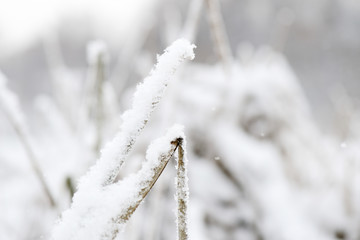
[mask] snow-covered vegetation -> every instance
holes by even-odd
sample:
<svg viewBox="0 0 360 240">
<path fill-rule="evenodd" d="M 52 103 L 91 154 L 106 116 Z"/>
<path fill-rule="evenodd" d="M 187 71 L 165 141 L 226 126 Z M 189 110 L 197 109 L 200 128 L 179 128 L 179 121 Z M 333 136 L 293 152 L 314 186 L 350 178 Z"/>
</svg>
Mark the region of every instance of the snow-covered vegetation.
<svg viewBox="0 0 360 240">
<path fill-rule="evenodd" d="M 56 34 L 46 37 L 44 45 L 49 75 L 48 83 L 50 89 L 28 101 L 12 88 L 14 80 L 0 71 L 0 239 L 18 240 L 27 239 L 79 240 L 115 239 L 242 240 L 303 240 L 360 239 L 360 137 L 356 105 L 343 88 L 335 89 L 333 99 L 338 119 L 338 134 L 326 133 L 313 116 L 314 110 L 297 77 L 284 54 L 267 46 L 254 49 L 250 43 L 240 44 L 236 55 L 232 49 L 218 0 L 193 0 L 188 2 L 185 21 L 176 21 L 177 13 L 173 8 L 159 33 L 168 46 L 157 58 L 154 65 L 151 55 L 154 45 L 144 46 L 151 42 L 150 31 L 152 21 L 137 22 L 121 44 L 126 47 L 114 58 L 113 42 L 99 40 L 91 41 L 85 46 L 87 67 L 75 68 L 65 63 Z M 217 62 L 197 61 L 197 50 L 203 47 L 198 43 L 200 20 L 204 14 L 208 22 L 207 28 L 213 39 L 213 45 L 206 50 L 217 54 Z M 282 16 L 287 28 L 294 20 L 289 9 L 283 9 Z"/>
</svg>

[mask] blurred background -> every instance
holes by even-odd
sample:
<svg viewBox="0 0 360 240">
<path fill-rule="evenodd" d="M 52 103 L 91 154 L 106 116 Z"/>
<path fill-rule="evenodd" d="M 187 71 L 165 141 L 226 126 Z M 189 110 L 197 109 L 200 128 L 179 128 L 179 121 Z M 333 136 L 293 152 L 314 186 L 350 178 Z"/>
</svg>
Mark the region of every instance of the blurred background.
<svg viewBox="0 0 360 240">
<path fill-rule="evenodd" d="M 130 107 L 134 88 L 148 73 L 156 62 L 156 56 L 179 37 L 186 37 L 196 44 L 195 59 L 176 74 L 176 78 L 138 143 L 122 174 L 133 172 L 139 168 L 148 144 L 174 122 L 182 123 L 187 130 L 191 195 L 190 220 L 190 235 L 195 239 L 272 239 L 276 240 L 311 239 L 360 239 L 360 152 L 358 148 L 360 130 L 358 113 L 360 84 L 360 0 L 188 0 L 184 1 L 166 0 L 101 1 L 39 0 L 0 0 L 0 70 L 7 78 L 7 87 L 19 100 L 15 113 L 10 110 L 0 115 L 0 213 L 0 239 L 47 239 L 58 213 L 68 208 L 77 180 L 96 159 L 102 146 L 115 134 L 121 122 L 120 114 Z M 173 191 L 172 186 L 173 170 L 169 170 L 136 214 L 121 239 L 171 239 L 176 235 L 173 211 Z M 56 211 L 49 206 L 29 155 L 28 143 L 32 153 L 58 205 Z M 92 52 L 105 54 L 102 68 L 93 63 Z M 15 130 L 19 124 L 26 134 Z M 25 120 L 17 121 L 17 115 L 22 115 Z M 10 108 L 2 98 L 4 109 Z M 160 203 L 166 203 L 164 210 Z"/>
<path fill-rule="evenodd" d="M 100 2 L 92 1 L 19 1 L 3 1 L 1 9 L 0 68 L 12 79 L 11 84 L 22 96 L 30 98 L 40 92 L 49 91 L 49 69 L 46 57 L 47 42 L 53 40 L 61 52 L 62 60 L 72 68 L 84 68 L 86 64 L 86 44 L 89 40 L 100 39 L 106 42 L 111 50 L 112 64 L 116 62 L 119 54 L 133 47 L 135 39 L 141 38 L 140 47 L 152 53 L 159 53 L 167 46 L 168 42 L 174 40 L 185 22 L 189 2 L 165 1 L 156 0 L 146 1 L 137 0 L 130 3 L 111 1 Z M 222 0 L 221 4 L 224 21 L 232 51 L 235 55 L 242 42 L 256 48 L 263 45 L 269 45 L 285 55 L 299 79 L 312 106 L 315 117 L 327 131 L 331 131 L 333 122 L 332 110 L 330 95 L 340 84 L 355 101 L 359 90 L 358 78 L 360 69 L 357 63 L 360 53 L 359 46 L 360 4 L 354 0 L 280 1 L 240 1 Z M 205 14 L 201 14 L 197 36 L 197 61 L 213 63 L 217 59 L 213 51 L 209 51 L 212 46 L 211 38 Z"/>
</svg>

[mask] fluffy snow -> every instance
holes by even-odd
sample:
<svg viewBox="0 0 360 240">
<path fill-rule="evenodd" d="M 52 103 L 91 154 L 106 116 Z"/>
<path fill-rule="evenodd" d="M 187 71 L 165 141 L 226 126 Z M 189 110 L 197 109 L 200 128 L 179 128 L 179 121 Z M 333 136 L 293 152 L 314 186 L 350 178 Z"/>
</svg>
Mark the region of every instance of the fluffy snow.
<svg viewBox="0 0 360 240">
<path fill-rule="evenodd" d="M 174 144 L 170 143 L 178 138 L 183 138 L 182 128 L 176 126 L 169 131 L 165 138 L 155 141 L 148 150 L 147 156 L 150 160 L 143 165 L 142 170 L 119 183 L 111 184 L 117 175 L 120 168 L 140 133 L 149 119 L 151 113 L 161 99 L 171 77 L 182 62 L 187 59 L 193 59 L 194 55 L 193 50 L 195 46 L 190 44 L 187 40 L 180 39 L 176 41 L 164 51 L 166 52 L 158 58 L 158 63 L 147 78 L 137 87 L 131 109 L 124 113 L 121 127 L 119 132 L 111 142 L 109 142 L 101 152 L 101 157 L 85 176 L 80 181 L 78 190 L 74 196 L 72 205 L 70 209 L 64 212 L 60 221 L 54 230 L 52 238 L 55 240 L 66 239 L 107 239 L 111 238 L 115 231 L 119 231 L 119 223 L 124 223 L 121 221 L 116 223 L 117 217 L 126 214 L 122 212 L 132 206 L 141 199 L 139 193 L 147 182 L 153 177 L 155 166 L 159 163 L 156 159 L 170 153 L 169 149 L 174 148 Z"/>
<path fill-rule="evenodd" d="M 49 97 L 39 97 L 35 104 L 40 113 L 34 121 L 38 126 L 35 145 L 41 154 L 41 166 L 51 187 L 54 191 L 60 210 L 67 209 L 53 231 L 53 239 L 109 239 L 114 231 L 122 231 L 125 226 L 127 209 L 135 208 L 142 199 L 142 195 L 156 177 L 157 168 L 176 163 L 167 161 L 175 149 L 172 141 L 181 138 L 185 149 L 185 139 L 182 127 L 176 126 L 167 131 L 166 135 L 153 142 L 147 151 L 146 162 L 142 161 L 149 142 L 176 122 L 186 126 L 187 148 L 191 196 L 188 209 L 188 232 L 190 239 L 210 240 L 241 239 L 295 240 L 300 239 L 333 240 L 345 235 L 347 239 L 357 239 L 359 230 L 360 197 L 359 150 L 359 116 L 354 108 L 346 109 L 351 117 L 343 126 L 349 135 L 331 136 L 321 132 L 311 115 L 311 109 L 294 73 L 284 57 L 268 48 L 256 50 L 247 45 L 239 49 L 241 58 L 234 62 L 232 74 L 225 75 L 221 65 L 194 64 L 184 67 L 177 77 L 172 75 L 185 58 L 192 59 L 194 46 L 183 40 L 179 40 L 166 50 L 149 76 L 137 88 L 132 105 L 128 102 L 133 89 L 126 89 L 130 94 L 118 94 L 122 105 L 131 108 L 122 117 L 120 131 L 104 149 L 98 162 L 82 179 L 69 210 L 71 194 L 65 184 L 65 178 L 70 177 L 76 186 L 79 176 L 83 175 L 89 167 L 95 164 L 95 155 L 89 145 L 93 130 L 85 120 L 79 131 L 71 128 L 65 113 L 70 108 L 76 113 L 83 114 L 70 96 L 78 98 L 78 86 L 74 85 L 75 76 L 62 75 L 68 85 L 55 89 L 63 92 L 59 100 L 68 101 L 64 106 Z M 43 194 L 27 164 L 27 158 L 12 131 L 8 128 L 8 121 L 3 121 L 0 128 L 5 134 L 0 134 L 0 176 L 4 181 L 0 183 L 5 194 L 0 195 L 0 238 L 13 239 L 38 239 L 41 233 L 46 240 L 56 214 L 48 208 Z M 173 211 L 175 207 L 174 194 L 187 201 L 189 196 L 186 171 L 180 173 L 186 183 L 177 193 L 173 186 L 174 168 L 167 168 L 162 174 L 148 198 L 137 210 L 130 228 L 126 228 L 124 236 L 119 232 L 117 239 L 132 239 L 155 238 L 174 239 L 176 234 Z M 6 80 L 1 76 L 0 84 L 1 109 L 11 113 L 21 123 L 23 118 L 15 96 L 6 86 Z M 104 50 L 102 45 L 95 44 L 91 51 L 95 56 Z M 109 134 L 105 135 L 110 139 L 115 131 L 106 124 L 104 128 Z M 118 175 L 119 168 L 125 160 L 129 163 L 122 166 L 124 171 Z M 119 122 L 116 114 L 105 116 Z M 116 176 L 123 181 L 113 183 Z M 148 128 L 143 129 L 151 115 Z M 137 138 L 143 128 L 142 137 Z"/>
<path fill-rule="evenodd" d="M 137 86 L 133 101 L 132 108 L 123 114 L 120 131 L 111 142 L 107 144 L 101 152 L 101 158 L 85 177 L 82 179 L 80 188 L 86 189 L 106 185 L 112 182 L 116 176 L 120 168 L 131 149 L 139 134 L 149 119 L 151 113 L 160 100 L 171 77 L 182 62 L 187 59 L 193 59 L 194 55 L 193 50 L 195 46 L 190 44 L 188 41 L 182 39 L 174 42 L 170 47 L 166 49 L 164 54 L 159 57 L 157 64 L 148 77 L 144 79 L 143 83 Z"/>
<path fill-rule="evenodd" d="M 143 197 L 142 192 L 151 187 L 160 165 L 166 165 L 170 158 L 175 153 L 176 145 L 171 143 L 184 136 L 183 127 L 176 125 L 169 129 L 165 136 L 154 141 L 149 147 L 146 154 L 146 160 L 143 164 L 141 170 L 117 183 L 105 187 L 101 189 L 94 188 L 85 192 L 82 191 L 75 194 L 71 208 L 63 213 L 62 220 L 54 229 L 52 239 L 90 239 L 112 239 L 114 232 L 122 230 L 127 220 L 119 217 L 126 215 L 128 210 L 142 201 Z"/>
</svg>

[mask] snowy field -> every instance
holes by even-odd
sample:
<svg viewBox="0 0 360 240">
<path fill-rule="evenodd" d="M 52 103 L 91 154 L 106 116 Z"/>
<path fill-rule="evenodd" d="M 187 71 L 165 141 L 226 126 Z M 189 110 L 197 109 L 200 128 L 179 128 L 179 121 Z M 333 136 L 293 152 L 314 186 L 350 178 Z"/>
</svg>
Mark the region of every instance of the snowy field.
<svg viewBox="0 0 360 240">
<path fill-rule="evenodd" d="M 0 60 L 0 239 L 9 240 L 51 239 L 56 240 L 143 240 L 187 239 L 208 240 L 360 240 L 360 117 L 358 109 L 359 69 L 353 61 L 360 62 L 360 26 L 360 4 L 355 0 L 313 1 L 268 1 L 192 0 L 183 2 L 159 0 L 137 0 L 132 3 L 105 1 L 28 1 L 17 0 L 9 3 L 0 2 Z M 329 45 L 320 50 L 321 41 L 315 36 L 327 33 Z M 305 48 L 303 35 L 314 41 Z M 313 56 L 326 52 L 317 63 Z M 271 35 L 265 30 L 272 25 Z M 25 4 L 21 10 L 17 4 Z"/>
</svg>

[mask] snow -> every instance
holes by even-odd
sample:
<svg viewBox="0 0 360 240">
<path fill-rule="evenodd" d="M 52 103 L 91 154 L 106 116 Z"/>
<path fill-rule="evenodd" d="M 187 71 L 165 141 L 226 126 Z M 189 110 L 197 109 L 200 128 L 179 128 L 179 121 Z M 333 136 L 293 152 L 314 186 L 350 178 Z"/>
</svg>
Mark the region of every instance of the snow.
<svg viewBox="0 0 360 240">
<path fill-rule="evenodd" d="M 194 58 L 193 50 L 195 46 L 183 39 L 174 42 L 158 59 L 158 63 L 144 82 L 137 87 L 131 109 L 124 113 L 121 127 L 119 132 L 112 141 L 108 143 L 102 151 L 100 159 L 80 181 L 77 191 L 74 196 L 71 208 L 64 212 L 60 221 L 53 231 L 52 239 L 56 240 L 65 239 L 109 239 L 119 231 L 125 220 L 118 217 L 123 215 L 141 199 L 140 193 L 154 176 L 156 167 L 160 162 L 156 159 L 166 157 L 167 161 L 174 150 L 174 144 L 170 143 L 179 138 L 183 138 L 182 127 L 176 126 L 168 131 L 165 137 L 154 142 L 150 147 L 147 153 L 149 159 L 138 173 L 129 177 L 118 183 L 112 184 L 121 166 L 128 155 L 141 131 L 149 119 L 150 115 L 160 100 L 171 77 L 179 66 L 185 60 Z"/>
<path fill-rule="evenodd" d="M 47 96 L 39 96 L 35 103 L 37 117 L 34 121 L 35 147 L 40 153 L 39 164 L 57 200 L 59 210 L 66 209 L 54 229 L 52 239 L 110 239 L 117 234 L 116 239 L 175 238 L 176 227 L 184 229 L 191 239 L 242 239 L 247 240 L 258 239 L 281 240 L 313 239 L 326 240 L 334 239 L 337 232 L 343 232 L 351 239 L 358 239 L 360 186 L 359 161 L 359 115 L 353 114 L 356 108 L 348 108 L 349 119 L 344 126 L 350 134 L 335 137 L 321 132 L 311 114 L 311 108 L 291 67 L 283 56 L 268 48 L 255 49 L 252 45 L 245 44 L 239 48 L 239 59 L 234 60 L 231 74 L 225 75 L 220 63 L 215 65 L 194 63 L 181 69 L 180 74 L 172 75 L 185 59 L 192 59 L 194 46 L 185 40 L 178 40 L 166 50 L 148 77 L 136 88 L 132 106 L 130 100 L 135 89 L 126 89 L 127 93 L 117 94 L 122 106 L 131 108 L 118 120 L 119 109 L 108 103 L 113 101 L 111 86 L 104 85 L 104 98 L 105 112 L 112 108 L 115 113 L 104 116 L 109 121 L 104 124 L 105 138 L 110 139 L 97 162 L 91 144 L 95 134 L 90 117 L 78 124 L 81 129 L 72 129 L 65 113 L 71 108 L 75 120 L 85 112 L 79 101 L 80 77 L 65 71 L 58 77 L 65 80 L 61 95 L 58 100 L 67 101 L 64 105 Z M 13 239 L 37 239 L 41 235 L 47 240 L 56 213 L 47 207 L 46 199 L 28 166 L 28 160 L 11 129 L 7 129 L 7 121 L 0 125 L 0 154 L 0 186 L 6 194 L 1 195 L 0 238 Z M 7 87 L 3 75 L 0 79 L 1 107 L 23 125 L 23 118 L 16 96 Z M 168 162 L 172 154 L 177 159 L 176 146 L 181 138 L 184 151 L 184 166 L 191 159 L 188 168 L 178 168 L 180 188 L 174 189 L 173 178 L 176 170 L 170 166 L 176 162 Z M 95 42 L 88 47 L 90 65 L 96 61 L 96 56 L 106 51 L 103 43 Z M 174 224 L 174 195 L 188 205 L 186 211 L 178 213 L 178 225 Z M 71 194 L 64 183 L 69 176 L 78 190 L 70 207 Z M 167 130 L 164 136 L 151 141 L 175 123 L 182 123 Z M 120 125 L 120 131 L 113 137 L 115 131 L 110 122 Z M 152 189 L 152 184 L 166 164 L 168 165 Z M 127 221 L 136 207 L 136 213 L 132 217 L 136 222 L 131 223 Z M 152 193 L 141 203 L 150 188 Z"/>
<path fill-rule="evenodd" d="M 151 188 L 153 180 L 156 175 L 160 165 L 166 165 L 177 146 L 171 143 L 184 136 L 183 127 L 175 125 L 167 131 L 166 135 L 154 141 L 149 147 L 146 154 L 146 160 L 143 164 L 141 170 L 117 183 L 105 187 L 101 189 L 94 188 L 86 192 L 80 192 L 75 195 L 71 209 L 64 212 L 60 223 L 54 228 L 52 239 L 112 239 L 114 232 L 122 230 L 127 219 L 124 219 L 119 216 L 126 216 L 128 211 L 143 199 L 142 192 L 146 189 Z"/>
<path fill-rule="evenodd" d="M 120 131 L 111 142 L 107 144 L 101 152 L 101 158 L 97 163 L 80 183 L 83 187 L 78 188 L 92 188 L 95 186 L 99 187 L 111 183 L 116 176 L 119 170 L 141 130 L 142 130 L 149 119 L 151 113 L 161 99 L 162 96 L 171 77 L 182 62 L 187 59 L 193 59 L 194 55 L 193 50 L 195 46 L 190 44 L 188 41 L 182 39 L 174 42 L 170 47 L 166 49 L 164 54 L 158 59 L 158 63 L 147 78 L 145 78 L 143 83 L 137 86 L 133 101 L 132 108 L 123 114 Z"/>
<path fill-rule="evenodd" d="M 176 189 L 176 194 L 175 198 L 177 199 L 177 216 L 176 221 L 177 219 L 178 239 L 180 240 L 184 240 L 188 238 L 188 210 L 189 194 L 188 177 L 187 172 L 188 166 L 187 168 L 188 163 L 186 151 L 186 140 L 184 135 L 181 139 L 181 143 L 178 148 L 177 167 L 176 165 L 177 171 L 177 175 L 175 179 Z"/>
</svg>

